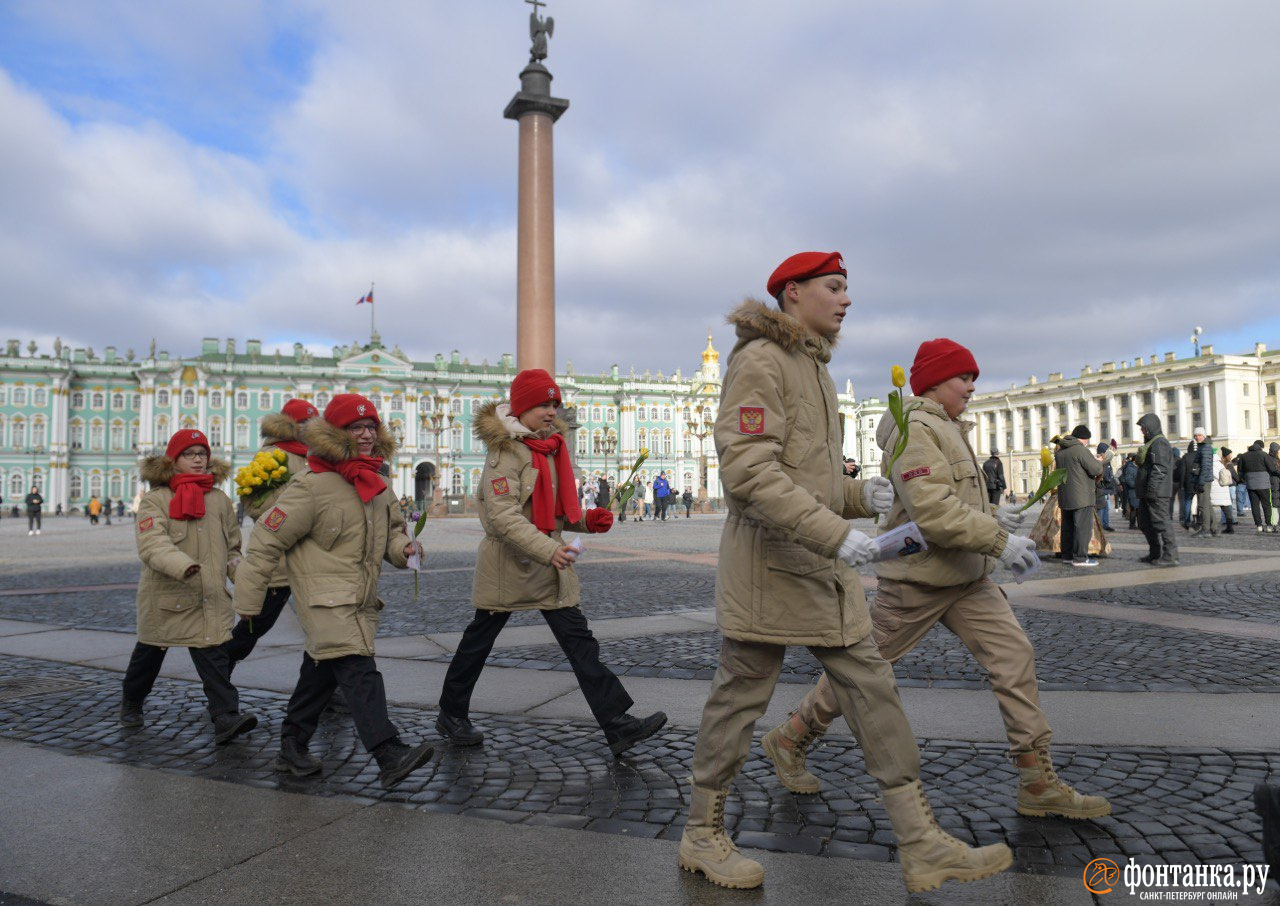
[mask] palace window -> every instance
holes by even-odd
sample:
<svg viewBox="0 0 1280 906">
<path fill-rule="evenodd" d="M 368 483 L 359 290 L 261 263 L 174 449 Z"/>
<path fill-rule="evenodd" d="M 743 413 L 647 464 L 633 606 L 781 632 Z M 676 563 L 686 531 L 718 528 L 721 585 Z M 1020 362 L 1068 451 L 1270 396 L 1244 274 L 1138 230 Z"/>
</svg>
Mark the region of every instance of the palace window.
<svg viewBox="0 0 1280 906">
<path fill-rule="evenodd" d="M 272 407 L 272 396 L 270 391 L 264 390 L 259 393 L 258 404 L 258 408 L 262 410 L 270 410 Z"/>
<path fill-rule="evenodd" d="M 15 449 L 22 449 L 26 447 L 26 424 L 25 420 L 19 417 L 14 419 L 12 425 L 12 433 L 11 446 Z"/>
<path fill-rule="evenodd" d="M 83 496 L 83 475 L 79 470 L 75 470 L 70 474 L 69 487 L 69 496 L 71 500 L 80 500 Z"/>
<path fill-rule="evenodd" d="M 602 415 L 603 415 L 601 407 L 597 406 L 592 408 L 592 421 L 596 422 L 600 422 L 603 420 Z"/>
<path fill-rule="evenodd" d="M 167 407 L 170 405 L 170 391 L 166 389 L 157 390 L 156 399 L 156 406 Z"/>
<path fill-rule="evenodd" d="M 72 420 L 69 426 L 69 442 L 72 449 L 74 450 L 83 448 L 85 432 L 84 423 L 78 418 Z"/>
<path fill-rule="evenodd" d="M 223 408 L 224 400 L 223 392 L 219 390 L 213 390 L 210 395 L 210 404 L 211 408 L 218 409 Z"/>
<path fill-rule="evenodd" d="M 105 407 L 105 394 L 101 392 L 93 392 L 91 398 L 91 409 L 100 410 Z"/>
<path fill-rule="evenodd" d="M 612 408 L 608 408 L 605 413 L 607 422 L 612 423 L 616 421 L 616 417 L 617 415 L 616 410 Z"/>
<path fill-rule="evenodd" d="M 662 451 L 664 455 L 669 456 L 673 454 L 673 437 L 671 429 L 667 429 L 663 434 L 662 441 Z"/>
<path fill-rule="evenodd" d="M 113 409 L 125 409 L 125 395 L 120 392 L 115 392 L 111 398 L 111 405 Z"/>
<path fill-rule="evenodd" d="M 196 395 L 193 389 L 188 388 L 182 392 L 182 406 L 189 408 L 196 406 Z"/>
<path fill-rule="evenodd" d="M 43 448 L 46 444 L 46 425 L 43 419 L 37 417 L 33 422 L 31 432 L 31 446 L 38 449 Z"/>
<path fill-rule="evenodd" d="M 12 499 L 24 498 L 29 486 L 25 484 L 23 475 L 20 471 L 15 469 L 10 475 L 9 480 L 9 494 Z"/>
<path fill-rule="evenodd" d="M 249 424 L 248 420 L 244 418 L 240 418 L 235 422 L 234 439 L 236 448 L 245 448 L 249 446 Z"/>
<path fill-rule="evenodd" d="M 210 444 L 214 447 L 221 447 L 223 444 L 223 424 L 221 418 L 213 418 L 210 424 L 209 437 Z"/>
<path fill-rule="evenodd" d="M 577 433 L 577 456 L 580 457 L 586 456 L 588 451 L 588 436 L 586 430 L 579 430 Z"/>
<path fill-rule="evenodd" d="M 452 414 L 457 415 L 462 413 L 462 401 L 460 398 L 451 399 L 451 406 L 450 410 Z"/>
<path fill-rule="evenodd" d="M 240 410 L 247 409 L 249 404 L 249 399 L 247 391 L 238 391 L 235 395 L 235 407 Z"/>
<path fill-rule="evenodd" d="M 165 446 L 170 438 L 170 433 L 169 426 L 170 422 L 168 416 L 161 416 L 156 419 L 155 436 L 155 443 L 161 447 Z"/>
<path fill-rule="evenodd" d="M 27 391 L 25 387 L 14 387 L 12 397 L 12 402 L 14 406 L 25 406 L 27 403 Z"/>
<path fill-rule="evenodd" d="M 76 409 L 83 409 L 85 406 L 85 394 L 81 391 L 74 391 L 71 396 L 71 408 Z"/>
<path fill-rule="evenodd" d="M 90 441 L 90 448 L 94 450 L 102 450 L 104 445 L 105 435 L 105 426 L 102 421 L 95 419 L 90 425 L 89 439 Z"/>
<path fill-rule="evenodd" d="M 316 404 L 317 408 L 322 410 L 327 406 L 331 399 L 331 395 L 327 392 L 321 392 L 316 395 Z"/>
<path fill-rule="evenodd" d="M 39 407 L 43 407 L 47 405 L 47 391 L 43 388 L 36 388 L 33 394 L 33 405 Z"/>
<path fill-rule="evenodd" d="M 125 427 L 122 422 L 116 421 L 111 425 L 110 432 L 110 449 L 118 451 L 124 448 Z"/>
</svg>

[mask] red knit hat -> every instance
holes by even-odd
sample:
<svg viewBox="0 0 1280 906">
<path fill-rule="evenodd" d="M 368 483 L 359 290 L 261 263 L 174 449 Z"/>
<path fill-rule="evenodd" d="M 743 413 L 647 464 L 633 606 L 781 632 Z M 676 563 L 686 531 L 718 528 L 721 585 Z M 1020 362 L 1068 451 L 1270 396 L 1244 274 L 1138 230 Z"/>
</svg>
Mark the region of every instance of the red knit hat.
<svg viewBox="0 0 1280 906">
<path fill-rule="evenodd" d="M 837 252 L 804 252 L 793 255 L 785 260 L 777 267 L 768 280 L 767 289 L 770 297 L 776 297 L 789 281 L 801 281 L 832 274 L 838 274 L 847 277 L 841 254 Z"/>
<path fill-rule="evenodd" d="M 959 375 L 970 374 L 977 379 L 979 371 L 975 358 L 969 349 L 949 339 L 939 338 L 923 342 L 918 350 L 910 372 L 911 391 L 918 396 L 933 387 Z"/>
<path fill-rule="evenodd" d="M 512 383 L 510 390 L 510 405 L 513 416 L 518 417 L 530 408 L 551 401 L 561 403 L 561 392 L 551 375 L 543 369 L 527 369 L 518 373 Z"/>
<path fill-rule="evenodd" d="M 203 446 L 207 453 L 211 453 L 211 447 L 205 434 L 201 431 L 187 428 L 173 434 L 166 448 L 165 455 L 168 459 L 176 461 L 181 454 L 187 449 L 194 446 Z"/>
<path fill-rule="evenodd" d="M 335 395 L 324 411 L 325 420 L 338 427 L 343 428 L 360 419 L 370 418 L 380 425 L 381 421 L 375 408 L 371 401 L 359 394 L 349 393 Z"/>
<path fill-rule="evenodd" d="M 305 400 L 297 399 L 290 399 L 283 406 L 281 413 L 297 423 L 301 423 L 320 414 L 315 406 Z"/>
</svg>

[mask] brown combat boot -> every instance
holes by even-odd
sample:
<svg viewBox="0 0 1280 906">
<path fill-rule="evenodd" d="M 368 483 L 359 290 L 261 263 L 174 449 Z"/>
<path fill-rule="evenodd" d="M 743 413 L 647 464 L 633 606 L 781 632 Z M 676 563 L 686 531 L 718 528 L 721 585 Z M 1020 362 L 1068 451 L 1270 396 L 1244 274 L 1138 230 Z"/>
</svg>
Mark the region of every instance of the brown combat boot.
<svg viewBox="0 0 1280 906">
<path fill-rule="evenodd" d="M 679 864 L 682 869 L 695 873 L 700 872 L 712 883 L 728 888 L 747 889 L 759 887 L 764 879 L 763 865 L 743 856 L 724 829 L 724 804 L 729 791 L 704 788 L 693 786 L 689 815 L 679 847 Z"/>
<path fill-rule="evenodd" d="M 1012 862 L 1011 850 L 1004 843 L 972 848 L 943 830 L 936 822 L 921 784 L 919 780 L 906 785 L 884 790 L 884 802 L 898 840 L 898 854 L 908 892 L 915 893 L 935 889 L 945 881 L 952 880 L 967 882 L 988 877 L 1008 868 Z"/>
<path fill-rule="evenodd" d="M 773 763 L 777 776 L 787 789 L 797 794 L 816 794 L 820 788 L 820 780 L 806 769 L 807 750 L 823 732 L 806 724 L 797 711 L 793 711 L 784 722 L 763 737 L 762 746 L 767 757 Z"/>
<path fill-rule="evenodd" d="M 1059 778 L 1055 771 L 1047 747 L 1017 755 L 1016 762 L 1020 777 L 1016 808 L 1019 814 L 1032 817 L 1056 816 L 1074 819 L 1090 819 L 1111 814 L 1111 805 L 1104 797 L 1080 794 Z"/>
</svg>

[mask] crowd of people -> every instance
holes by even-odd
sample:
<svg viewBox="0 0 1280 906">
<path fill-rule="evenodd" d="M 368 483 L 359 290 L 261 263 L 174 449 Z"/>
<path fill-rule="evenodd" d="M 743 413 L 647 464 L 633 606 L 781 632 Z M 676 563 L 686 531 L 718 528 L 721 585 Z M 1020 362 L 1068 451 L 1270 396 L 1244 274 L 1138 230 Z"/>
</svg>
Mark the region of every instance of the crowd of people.
<svg viewBox="0 0 1280 906">
<path fill-rule="evenodd" d="M 641 478 L 636 479 L 634 492 L 625 505 L 619 505 L 619 521 L 626 521 L 629 513 L 634 521 L 648 520 L 666 522 L 669 514 L 674 518 L 678 517 L 682 505 L 686 519 L 690 517 L 695 500 L 694 492 L 689 487 L 681 490 L 672 487 L 664 469 L 651 481 Z M 601 475 L 593 475 L 579 482 L 578 492 L 583 506 L 593 505 L 604 509 L 615 505 L 611 498 L 611 487 L 607 478 Z"/>
<path fill-rule="evenodd" d="M 1051 723 L 1039 699 L 1034 649 L 992 574 L 1003 568 L 1019 578 L 1039 566 L 1037 543 L 1022 533 L 1023 509 L 1010 499 L 998 455 L 980 465 L 967 438 L 973 426 L 963 417 L 981 370 L 971 350 L 947 338 L 921 342 L 909 374 L 913 400 L 902 423 L 886 414 L 876 432 L 885 477 L 860 478 L 858 465 L 842 457 L 837 395 L 827 364 L 850 304 L 846 271 L 838 253 L 806 252 L 786 258 L 766 282 L 772 305 L 749 299 L 729 315 L 736 330 L 714 431 L 727 507 L 715 591 L 722 647 L 692 751 L 690 807 L 678 850 L 679 866 L 727 888 L 754 888 L 764 882 L 764 867 L 741 852 L 725 828 L 725 804 L 776 686 L 787 645 L 805 645 L 825 670 L 798 708 L 761 740 L 781 784 L 798 795 L 817 793 L 823 781 L 807 769 L 807 752 L 838 716 L 852 727 L 891 822 L 906 887 L 911 893 L 990 876 L 1011 866 L 1006 845 L 970 846 L 938 825 L 921 778 L 919 745 L 901 705 L 892 668 L 940 622 L 953 632 L 988 674 L 1016 772 L 1015 811 L 1024 816 L 1088 820 L 1111 814 L 1111 802 L 1065 783 L 1053 767 Z M 405 741 L 391 720 L 373 646 L 383 605 L 376 593 L 383 562 L 406 569 L 425 554 L 389 486 L 385 464 L 396 444 L 370 399 L 345 392 L 320 411 L 302 399 L 262 422 L 263 448 L 274 456 L 268 482 L 246 479 L 239 492 L 254 526 L 244 552 L 234 504 L 216 485 L 227 475 L 201 430 L 183 429 L 143 465 L 147 490 L 137 506 L 137 547 L 143 566 L 137 599 L 138 640 L 123 682 L 119 722 L 133 728 L 146 725 L 145 704 L 169 647 L 186 647 L 200 676 L 217 746 L 257 729 L 258 717 L 242 710 L 232 674 L 292 599 L 305 640 L 298 678 L 280 727 L 275 771 L 305 777 L 324 770 L 308 746 L 325 707 L 340 689 L 360 741 L 376 760 L 382 786 L 392 788 L 431 760 L 432 743 Z M 620 756 L 662 729 L 665 714 L 632 715 L 633 699 L 606 663 L 582 611 L 575 562 L 583 547 L 563 534 L 609 532 L 617 505 L 603 476 L 577 483 L 554 378 L 542 369 L 518 372 L 506 401 L 483 406 L 474 426 L 488 453 L 477 496 L 482 531 L 472 588 L 472 616 L 442 682 L 435 728 L 453 746 L 477 746 L 485 735 L 471 720 L 471 696 L 497 638 L 513 612 L 538 611 L 563 650 L 610 752 Z M 1110 527 L 1110 498 L 1151 543 L 1150 563 L 1177 563 L 1173 519 L 1201 533 L 1232 530 L 1241 508 L 1232 488 L 1246 487 L 1260 531 L 1271 531 L 1271 483 L 1280 480 L 1276 457 L 1257 444 L 1238 459 L 1200 431 L 1184 455 L 1171 448 L 1154 414 L 1139 420 L 1145 443 L 1116 469 L 1112 445 L 1093 446 L 1087 425 L 1056 438 L 1056 465 L 1068 475 L 1046 512 L 1059 522 L 1054 544 L 1073 565 L 1092 565 L 1091 545 Z M 632 518 L 663 520 L 675 501 L 691 509 L 691 489 L 675 490 L 662 471 L 633 500 Z M 911 523 L 926 545 L 883 560 L 879 543 L 852 523 L 873 516 L 887 532 Z M 879 582 L 873 603 L 864 593 L 859 567 L 873 567 Z"/>
</svg>

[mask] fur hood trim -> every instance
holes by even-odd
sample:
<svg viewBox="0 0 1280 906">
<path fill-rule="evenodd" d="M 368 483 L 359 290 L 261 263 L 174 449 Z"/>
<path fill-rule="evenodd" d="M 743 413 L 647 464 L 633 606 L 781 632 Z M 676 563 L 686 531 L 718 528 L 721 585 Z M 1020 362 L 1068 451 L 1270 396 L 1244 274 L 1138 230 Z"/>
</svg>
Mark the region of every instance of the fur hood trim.
<svg viewBox="0 0 1280 906">
<path fill-rule="evenodd" d="M 564 435 L 569 426 L 558 416 L 550 429 L 538 432 L 532 432 L 512 414 L 509 403 L 490 402 L 483 405 L 474 415 L 474 434 L 490 450 L 504 450 L 517 444 L 525 437 L 546 438 L 558 433 Z"/>
<path fill-rule="evenodd" d="M 161 453 L 145 458 L 139 468 L 139 473 L 142 480 L 147 482 L 152 488 L 168 485 L 176 473 L 176 462 Z M 214 476 L 215 484 L 221 484 L 229 477 L 231 470 L 230 465 L 227 461 L 211 458 L 209 462 L 208 471 Z"/>
<path fill-rule="evenodd" d="M 310 419 L 305 425 L 301 426 L 300 439 L 307 444 L 310 454 L 318 458 L 334 464 L 353 459 L 358 456 L 358 446 L 354 437 L 344 429 L 334 425 L 321 417 Z M 384 423 L 379 423 L 377 430 L 377 436 L 372 455 L 389 461 L 394 455 L 396 450 L 395 440 Z"/>
<path fill-rule="evenodd" d="M 727 317 L 727 322 L 735 327 L 740 343 L 760 338 L 764 338 L 778 345 L 788 352 L 803 351 L 825 362 L 830 361 L 831 351 L 835 344 L 833 340 L 812 335 L 793 317 L 756 299 L 748 298 Z"/>
<path fill-rule="evenodd" d="M 262 418 L 260 425 L 260 434 L 264 441 L 270 443 L 296 441 L 301 441 L 301 426 L 291 418 L 279 413 L 275 413 Z"/>
</svg>

